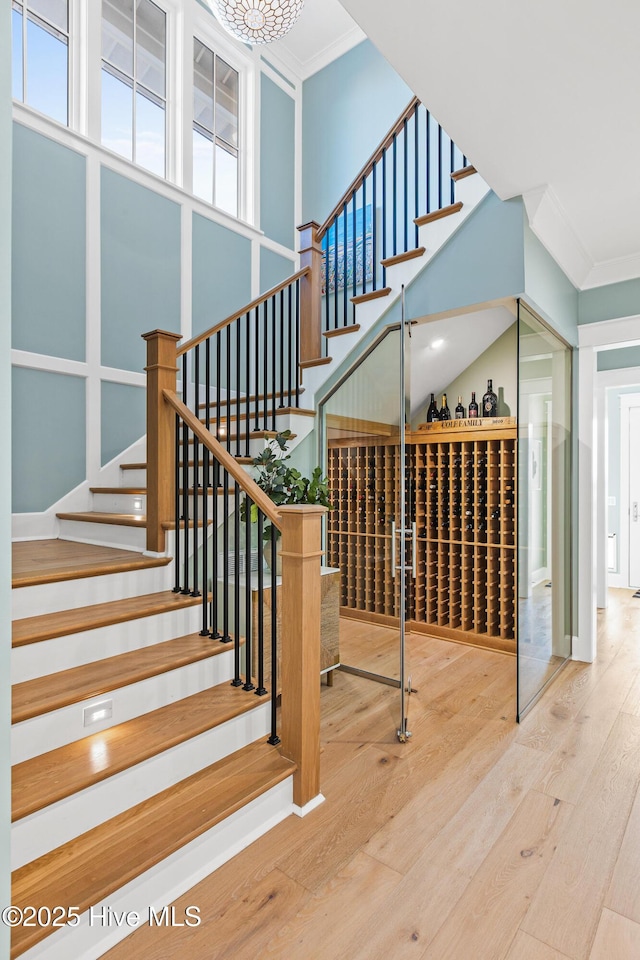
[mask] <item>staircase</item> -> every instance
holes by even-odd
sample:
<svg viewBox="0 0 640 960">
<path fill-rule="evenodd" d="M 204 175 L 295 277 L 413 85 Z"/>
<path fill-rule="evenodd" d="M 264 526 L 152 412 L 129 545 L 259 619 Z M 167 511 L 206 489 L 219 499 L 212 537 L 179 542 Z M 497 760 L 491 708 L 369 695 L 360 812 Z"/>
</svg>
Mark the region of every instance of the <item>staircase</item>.
<svg viewBox="0 0 640 960">
<path fill-rule="evenodd" d="M 103 905 L 148 916 L 150 906 L 159 909 L 291 812 L 293 764 L 267 743 L 270 704 L 231 684 L 234 650 L 198 633 L 200 599 L 170 591 L 171 562 L 122 551 L 47 541 L 16 545 L 16 569 L 31 568 L 14 576 L 12 753 L 13 757 L 12 867 L 14 903 L 22 908 L 72 906 L 82 919 L 78 926 L 53 927 L 46 910 L 41 913 L 42 924 L 14 928 L 11 957 L 98 957 L 132 929 L 89 921 Z"/>
<path fill-rule="evenodd" d="M 291 430 L 295 446 L 313 430 L 316 406 L 327 380 L 352 363 L 362 340 L 483 198 L 488 188 L 427 113 L 413 100 L 324 224 L 301 227 L 301 271 L 204 334 L 179 347 L 179 336 L 156 331 L 148 335 L 148 401 L 146 456 L 137 443 L 135 459 L 121 457 L 118 482 L 91 487 L 85 509 L 58 510 L 59 540 L 15 545 L 26 559 L 15 567 L 13 642 L 13 902 L 20 907 L 73 907 L 69 925 L 54 927 L 45 909 L 39 925 L 14 928 L 11 955 L 42 960 L 94 960 L 133 929 L 113 918 L 134 910 L 144 921 L 293 811 L 301 815 L 319 802 L 319 568 L 304 561 L 319 555 L 321 510 L 276 509 L 249 477 L 251 460 L 277 431 Z M 397 150 L 418 160 L 431 157 L 430 136 L 438 143 L 437 179 L 427 170 L 424 197 L 417 185 L 409 203 L 405 185 L 402 229 L 383 212 L 377 236 L 373 226 L 371 276 L 353 269 L 348 290 L 350 222 L 367 221 L 367 196 L 376 207 Z M 233 571 L 243 550 L 246 565 L 253 549 L 249 526 L 242 533 L 239 520 L 243 498 L 258 511 L 258 541 L 269 523 L 274 554 L 277 530 L 282 531 L 282 599 L 272 590 L 268 619 L 260 613 L 257 632 L 251 627 L 250 590 L 242 597 Z M 262 558 L 258 564 L 258 610 L 265 611 Z M 283 684 L 276 672 L 276 641 L 281 644 Z M 334 265 L 334 288 L 329 283 L 329 265 Z M 417 144 L 424 128 L 426 148 Z"/>
</svg>

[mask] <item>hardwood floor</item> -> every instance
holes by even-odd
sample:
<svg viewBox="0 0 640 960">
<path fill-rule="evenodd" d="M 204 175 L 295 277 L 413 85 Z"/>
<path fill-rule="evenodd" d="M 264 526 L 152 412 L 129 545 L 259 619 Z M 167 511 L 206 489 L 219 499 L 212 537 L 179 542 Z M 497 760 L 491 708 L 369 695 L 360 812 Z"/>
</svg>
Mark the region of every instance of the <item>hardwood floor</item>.
<svg viewBox="0 0 640 960">
<path fill-rule="evenodd" d="M 142 928 L 106 955 L 111 960 L 252 960 L 256 957 L 295 960 L 468 960 L 639 960 L 640 948 L 640 603 L 629 591 L 611 591 L 610 608 L 600 614 L 599 656 L 593 665 L 570 663 L 519 727 L 514 721 L 514 658 L 412 635 L 411 663 L 414 688 L 410 709 L 411 742 L 397 743 L 397 690 L 337 671 L 333 688 L 322 687 L 323 732 L 322 789 L 327 801 L 303 820 L 291 817 L 177 901 L 177 918 L 189 904 L 200 907 L 200 927 Z"/>
</svg>

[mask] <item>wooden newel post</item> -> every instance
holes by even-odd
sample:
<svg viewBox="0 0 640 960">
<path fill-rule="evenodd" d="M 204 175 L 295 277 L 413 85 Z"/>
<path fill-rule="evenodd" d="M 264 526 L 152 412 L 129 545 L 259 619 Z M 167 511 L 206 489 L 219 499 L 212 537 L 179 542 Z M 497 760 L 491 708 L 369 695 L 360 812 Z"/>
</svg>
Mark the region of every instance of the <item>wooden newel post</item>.
<svg viewBox="0 0 640 960">
<path fill-rule="evenodd" d="M 177 365 L 176 346 L 182 335 L 159 330 L 155 330 L 142 336 L 147 343 L 147 449 L 147 551 L 153 553 L 165 553 L 165 531 L 161 524 L 172 519 L 174 507 L 174 448 L 175 414 L 161 394 L 164 389 L 175 391 Z"/>
<path fill-rule="evenodd" d="M 301 325 L 300 360 L 305 361 L 322 358 L 321 301 L 322 275 L 322 245 L 318 237 L 319 225 L 314 221 L 298 227 L 300 235 L 300 268 L 310 267 L 312 272 L 300 280 L 300 296 Z"/>
<path fill-rule="evenodd" d="M 282 754 L 297 763 L 297 771 L 294 777 L 294 803 L 302 808 L 320 794 L 320 637 L 321 603 L 321 522 L 327 508 L 314 505 L 280 506 L 282 522 L 282 605 L 281 613 L 282 645 L 281 687 L 282 691 L 281 724 Z"/>
</svg>

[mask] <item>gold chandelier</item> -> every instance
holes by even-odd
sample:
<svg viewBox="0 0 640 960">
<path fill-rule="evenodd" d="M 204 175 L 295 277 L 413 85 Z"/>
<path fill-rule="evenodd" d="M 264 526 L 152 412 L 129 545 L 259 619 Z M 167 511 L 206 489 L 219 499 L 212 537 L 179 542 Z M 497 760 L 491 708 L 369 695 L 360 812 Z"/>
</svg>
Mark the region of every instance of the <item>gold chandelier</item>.
<svg viewBox="0 0 640 960">
<path fill-rule="evenodd" d="M 250 44 L 266 44 L 281 38 L 289 31 L 300 15 L 305 0 L 209 0 L 214 13 L 225 30 L 238 39 Z"/>
</svg>

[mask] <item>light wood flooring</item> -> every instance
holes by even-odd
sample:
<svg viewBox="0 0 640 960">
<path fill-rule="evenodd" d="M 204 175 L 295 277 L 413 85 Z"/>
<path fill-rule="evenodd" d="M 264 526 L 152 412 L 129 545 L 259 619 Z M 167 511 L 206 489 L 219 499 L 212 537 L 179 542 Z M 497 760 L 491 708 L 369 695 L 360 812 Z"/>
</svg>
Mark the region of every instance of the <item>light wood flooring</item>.
<svg viewBox="0 0 640 960">
<path fill-rule="evenodd" d="M 640 957 L 640 605 L 629 591 L 612 591 L 610 608 L 600 615 L 599 655 L 595 665 L 569 664 L 519 727 L 514 722 L 514 658 L 439 640 L 412 638 L 413 693 L 409 712 L 413 739 L 403 746 L 396 741 L 398 691 L 339 671 L 332 688 L 322 686 L 322 789 L 327 801 L 302 820 L 292 816 L 177 901 L 176 920 L 188 905 L 200 907 L 200 927 L 142 928 L 106 955 L 111 960 L 252 960 L 270 957 L 285 960 L 634 960 Z"/>
</svg>

